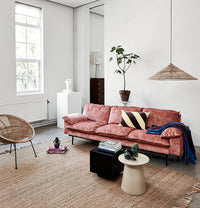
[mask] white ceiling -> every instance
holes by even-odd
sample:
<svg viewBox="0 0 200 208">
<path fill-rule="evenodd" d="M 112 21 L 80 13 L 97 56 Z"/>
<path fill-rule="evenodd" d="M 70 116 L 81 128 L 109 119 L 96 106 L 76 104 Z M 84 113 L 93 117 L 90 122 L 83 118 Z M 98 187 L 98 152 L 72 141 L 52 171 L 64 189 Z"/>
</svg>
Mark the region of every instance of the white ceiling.
<svg viewBox="0 0 200 208">
<path fill-rule="evenodd" d="M 102 2 L 99 0 L 48 0 L 50 1 L 59 3 L 67 6 L 74 7 L 78 7 L 85 4 L 92 3 L 92 2 L 95 3 Z"/>
<path fill-rule="evenodd" d="M 78 6 L 94 1 L 92 0 L 50 0 L 50 1 L 59 3 L 65 5 L 73 7 L 78 7 Z"/>
<path fill-rule="evenodd" d="M 68 6 L 75 8 L 77 7 L 84 6 L 84 5 L 92 9 L 89 10 L 91 11 L 98 14 L 103 15 L 104 15 L 104 0 L 49 0 L 49 1 L 58 3 Z"/>
</svg>

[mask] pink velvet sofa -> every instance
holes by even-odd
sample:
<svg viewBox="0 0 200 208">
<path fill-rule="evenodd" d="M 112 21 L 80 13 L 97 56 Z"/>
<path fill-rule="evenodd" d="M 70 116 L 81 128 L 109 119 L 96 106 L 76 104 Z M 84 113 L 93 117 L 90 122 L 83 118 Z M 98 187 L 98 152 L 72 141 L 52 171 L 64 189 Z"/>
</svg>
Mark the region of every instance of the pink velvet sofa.
<svg viewBox="0 0 200 208">
<path fill-rule="evenodd" d="M 150 112 L 146 125 L 147 129 L 153 126 L 151 125 L 161 126 L 166 123 L 171 122 L 181 122 L 181 115 L 179 112 L 172 110 L 166 110 L 150 108 L 144 108 L 132 106 L 112 106 L 93 104 L 89 103 L 85 106 L 83 114 L 78 114 L 78 113 L 66 115 L 63 119 L 64 119 L 64 133 L 72 136 L 72 144 L 74 144 L 74 137 L 79 137 L 92 140 L 101 141 L 107 139 L 116 140 L 121 142 L 123 146 L 130 147 L 136 142 L 138 143 L 140 149 L 153 152 L 165 154 L 166 156 L 166 166 L 168 159 L 168 155 L 173 155 L 180 156 L 183 152 L 183 138 L 182 133 L 179 129 L 173 128 L 169 128 L 164 131 L 161 135 L 146 134 L 146 130 L 137 129 L 126 127 L 119 126 L 121 119 L 121 112 L 122 110 L 134 112 Z"/>
</svg>

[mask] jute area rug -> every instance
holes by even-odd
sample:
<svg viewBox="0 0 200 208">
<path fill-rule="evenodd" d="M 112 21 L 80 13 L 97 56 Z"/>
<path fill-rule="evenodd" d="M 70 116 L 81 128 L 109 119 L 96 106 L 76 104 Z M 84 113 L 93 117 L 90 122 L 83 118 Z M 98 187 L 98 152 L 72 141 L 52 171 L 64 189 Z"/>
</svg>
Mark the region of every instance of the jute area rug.
<svg viewBox="0 0 200 208">
<path fill-rule="evenodd" d="M 72 146 L 65 137 L 61 142 L 68 145 L 68 149 L 67 153 L 63 155 L 59 154 L 50 155 L 46 153 L 46 149 L 52 144 L 52 141 L 34 146 L 39 157 L 35 158 L 31 147 L 26 147 L 18 150 L 17 154 L 18 158 L 18 170 L 14 169 L 14 153 L 6 153 L 0 155 L 0 207 L 3 208 L 95 208 L 170 208 L 187 207 L 195 193 L 200 192 L 200 184 L 197 179 L 168 169 L 153 165 L 147 164 L 144 169 L 147 186 L 147 192 L 140 196 L 134 196 L 124 193 L 121 189 L 122 174 L 115 181 L 110 181 L 99 177 L 95 174 L 89 171 L 89 151 L 95 147 L 94 144 L 76 140 L 76 144 Z"/>
</svg>

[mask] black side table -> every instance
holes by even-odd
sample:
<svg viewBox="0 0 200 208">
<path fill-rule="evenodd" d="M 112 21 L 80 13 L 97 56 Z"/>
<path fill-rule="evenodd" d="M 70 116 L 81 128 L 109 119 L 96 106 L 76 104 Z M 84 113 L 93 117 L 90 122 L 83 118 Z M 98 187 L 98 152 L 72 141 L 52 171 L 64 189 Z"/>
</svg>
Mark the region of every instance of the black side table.
<svg viewBox="0 0 200 208">
<path fill-rule="evenodd" d="M 124 166 L 118 159 L 118 156 L 123 153 L 123 150 L 121 150 L 114 154 L 101 151 L 100 151 L 96 148 L 90 151 L 90 171 L 95 173 L 99 176 L 107 179 L 111 179 L 111 180 L 118 176 L 122 170 L 123 170 Z"/>
</svg>

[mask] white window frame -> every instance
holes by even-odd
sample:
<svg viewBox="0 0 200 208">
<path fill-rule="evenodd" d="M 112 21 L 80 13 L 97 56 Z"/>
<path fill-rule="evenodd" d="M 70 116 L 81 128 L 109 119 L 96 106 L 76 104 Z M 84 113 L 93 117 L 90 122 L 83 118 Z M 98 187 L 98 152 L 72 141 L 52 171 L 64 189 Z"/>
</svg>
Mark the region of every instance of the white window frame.
<svg viewBox="0 0 200 208">
<path fill-rule="evenodd" d="M 42 8 L 32 5 L 20 2 L 15 2 L 15 6 L 17 4 L 25 5 L 29 7 L 37 8 L 41 10 L 40 13 L 40 18 L 36 18 L 32 16 L 22 14 L 18 13 L 15 12 L 15 15 L 17 15 L 34 18 L 39 20 L 39 22 L 38 26 L 32 25 L 27 23 L 20 23 L 15 20 L 15 26 L 22 26 L 26 28 L 26 38 L 25 42 L 20 42 L 16 40 L 15 43 L 22 43 L 26 45 L 26 58 L 27 56 L 27 52 L 28 52 L 27 48 L 28 44 L 34 44 L 32 43 L 28 43 L 27 40 L 27 28 L 36 28 L 40 30 L 40 49 L 39 58 L 37 59 L 19 58 L 18 59 L 16 54 L 16 71 L 17 69 L 17 62 L 23 62 L 27 64 L 28 67 L 28 63 L 37 63 L 38 67 L 38 76 L 34 76 L 39 78 L 39 89 L 33 90 L 27 89 L 23 90 L 19 90 L 17 87 L 17 80 L 19 77 L 22 78 L 27 78 L 27 80 L 32 76 L 28 75 L 28 73 L 25 75 L 17 76 L 16 74 L 16 91 L 17 95 L 22 95 L 39 94 L 43 93 L 43 23 L 42 12 Z M 27 85 L 28 83 L 30 81 L 27 81 Z M 36 45 L 38 44 L 33 43 Z"/>
</svg>

